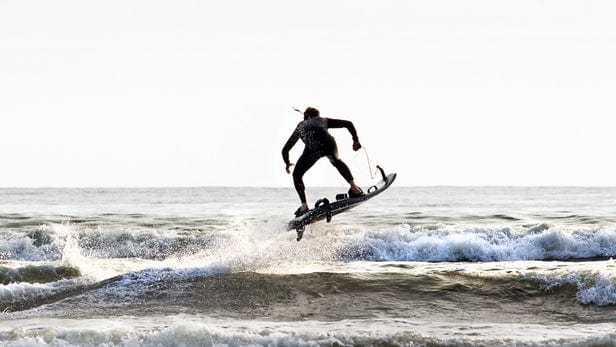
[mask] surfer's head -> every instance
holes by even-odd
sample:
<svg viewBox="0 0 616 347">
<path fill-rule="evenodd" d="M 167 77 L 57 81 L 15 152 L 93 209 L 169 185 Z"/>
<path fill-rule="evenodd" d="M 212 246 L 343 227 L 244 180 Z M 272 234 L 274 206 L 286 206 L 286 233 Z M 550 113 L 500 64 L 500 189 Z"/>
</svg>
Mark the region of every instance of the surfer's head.
<svg viewBox="0 0 616 347">
<path fill-rule="evenodd" d="M 308 107 L 304 112 L 304 119 L 310 119 L 308 118 L 318 117 L 320 113 L 319 114 L 319 110 L 313 107 Z"/>
</svg>

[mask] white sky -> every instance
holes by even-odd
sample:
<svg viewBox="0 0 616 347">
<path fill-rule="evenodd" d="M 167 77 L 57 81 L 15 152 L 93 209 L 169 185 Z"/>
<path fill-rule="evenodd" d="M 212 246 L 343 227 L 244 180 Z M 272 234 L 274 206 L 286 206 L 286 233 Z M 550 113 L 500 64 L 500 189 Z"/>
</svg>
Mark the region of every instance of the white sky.
<svg viewBox="0 0 616 347">
<path fill-rule="evenodd" d="M 318 106 L 323 115 L 353 120 L 373 162 L 399 174 L 398 185 L 616 185 L 616 165 L 612 152 L 616 146 L 616 1 L 519 0 L 329 1 L 152 1 L 148 0 L 96 1 L 0 1 L 0 186 L 292 186 L 292 178 L 285 173 L 280 150 L 301 116 L 290 107 Z M 343 159 L 350 165 L 359 183 L 369 183 L 367 163 L 362 152 L 351 152 L 351 138 L 345 130 L 334 130 Z M 344 181 L 324 158 L 306 177 L 307 186 L 344 185 Z M 294 162 L 304 146 L 299 142 L 291 155 Z"/>
</svg>

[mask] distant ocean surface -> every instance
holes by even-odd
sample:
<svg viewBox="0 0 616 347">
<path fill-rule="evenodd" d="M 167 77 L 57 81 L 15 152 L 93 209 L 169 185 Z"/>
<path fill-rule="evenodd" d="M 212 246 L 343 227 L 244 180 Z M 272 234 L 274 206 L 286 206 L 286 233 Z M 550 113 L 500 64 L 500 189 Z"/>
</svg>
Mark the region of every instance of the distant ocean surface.
<svg viewBox="0 0 616 347">
<path fill-rule="evenodd" d="M 0 189 L 0 345 L 18 346 L 45 345 L 201 345 L 341 346 L 360 345 L 403 346 L 497 345 L 616 345 L 616 239 L 616 188 L 508 187 L 394 187 L 350 212 L 335 216 L 331 223 L 319 222 L 307 228 L 302 241 L 295 242 L 295 231 L 285 231 L 286 224 L 299 204 L 294 189 L 281 188 L 31 189 Z M 309 201 L 343 192 L 345 188 L 308 188 Z"/>
</svg>

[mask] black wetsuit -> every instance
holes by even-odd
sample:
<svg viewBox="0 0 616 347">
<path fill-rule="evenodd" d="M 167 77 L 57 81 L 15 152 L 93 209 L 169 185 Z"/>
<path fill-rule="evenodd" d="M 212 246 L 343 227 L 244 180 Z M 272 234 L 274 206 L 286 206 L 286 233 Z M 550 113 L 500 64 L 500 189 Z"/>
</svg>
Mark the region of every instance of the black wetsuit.
<svg viewBox="0 0 616 347">
<path fill-rule="evenodd" d="M 335 140 L 328 132 L 327 128 L 347 128 L 351 134 L 354 142 L 358 142 L 357 134 L 352 122 L 344 120 L 331 119 L 319 117 L 311 117 L 299 123 L 293 133 L 284 146 L 282 152 L 283 159 L 288 166 L 289 162 L 289 151 L 296 143 L 301 138 L 305 145 L 304 151 L 298 160 L 293 173 L 294 185 L 302 203 L 306 203 L 305 188 L 303 181 L 303 175 L 315 164 L 318 159 L 327 156 L 330 161 L 345 179 L 347 182 L 351 182 L 353 177 L 347 165 L 338 158 L 338 152 Z"/>
</svg>

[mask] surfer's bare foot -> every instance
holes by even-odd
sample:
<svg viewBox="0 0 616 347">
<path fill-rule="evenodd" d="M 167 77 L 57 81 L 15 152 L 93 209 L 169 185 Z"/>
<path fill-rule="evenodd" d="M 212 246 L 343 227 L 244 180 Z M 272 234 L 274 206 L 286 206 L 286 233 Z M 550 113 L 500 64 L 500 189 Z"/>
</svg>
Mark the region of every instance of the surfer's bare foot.
<svg viewBox="0 0 616 347">
<path fill-rule="evenodd" d="M 299 216 L 305 213 L 309 210 L 307 203 L 303 203 L 295 212 L 295 215 L 298 216 Z"/>
<path fill-rule="evenodd" d="M 364 194 L 364 193 L 360 187 L 358 186 L 353 182 L 351 182 L 351 187 L 348 192 L 350 197 L 356 197 L 363 196 Z"/>
</svg>

